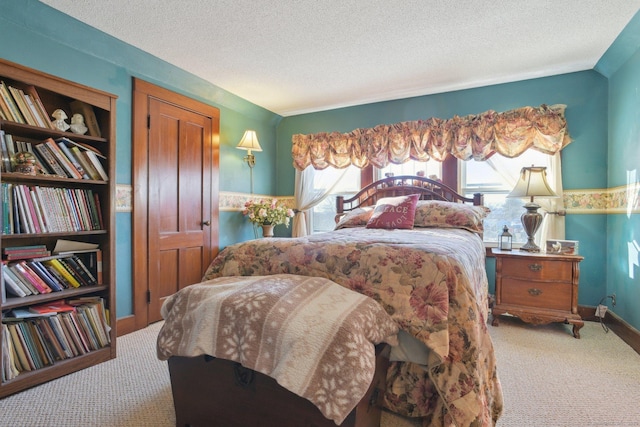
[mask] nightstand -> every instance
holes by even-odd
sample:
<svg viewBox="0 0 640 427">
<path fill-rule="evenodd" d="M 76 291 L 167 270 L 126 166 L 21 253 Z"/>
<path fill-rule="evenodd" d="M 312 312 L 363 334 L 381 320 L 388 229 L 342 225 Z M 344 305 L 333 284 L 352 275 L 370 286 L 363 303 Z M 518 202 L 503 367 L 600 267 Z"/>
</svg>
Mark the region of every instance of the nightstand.
<svg viewBox="0 0 640 427">
<path fill-rule="evenodd" d="M 579 264 L 584 258 L 580 256 L 538 253 L 515 250 L 511 251 L 502 251 L 493 247 L 492 252 L 496 259 L 495 305 L 492 309 L 492 326 L 499 326 L 499 316 L 503 314 L 513 315 L 528 323 L 543 324 L 554 322 L 572 323 L 574 338 L 580 338 L 579 329 L 583 327 L 584 323 L 577 311 L 579 276 Z"/>
</svg>

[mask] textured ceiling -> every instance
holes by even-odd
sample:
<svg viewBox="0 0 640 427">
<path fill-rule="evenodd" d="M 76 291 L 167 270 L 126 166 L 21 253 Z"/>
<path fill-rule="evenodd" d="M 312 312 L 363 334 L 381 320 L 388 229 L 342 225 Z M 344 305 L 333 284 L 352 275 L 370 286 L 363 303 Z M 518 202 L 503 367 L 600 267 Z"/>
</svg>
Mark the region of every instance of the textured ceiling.
<svg viewBox="0 0 640 427">
<path fill-rule="evenodd" d="M 328 0 L 81 0 L 40 0 L 46 4 L 202 78 L 232 93 L 283 116 L 468 88 L 591 69 L 639 9 L 640 0 Z"/>
</svg>

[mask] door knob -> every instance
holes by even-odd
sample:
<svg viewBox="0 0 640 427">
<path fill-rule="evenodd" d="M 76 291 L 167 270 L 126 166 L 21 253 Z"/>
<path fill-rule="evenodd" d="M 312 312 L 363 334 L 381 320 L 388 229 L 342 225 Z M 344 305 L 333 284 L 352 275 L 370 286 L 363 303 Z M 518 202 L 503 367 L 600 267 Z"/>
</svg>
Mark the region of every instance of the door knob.
<svg viewBox="0 0 640 427">
<path fill-rule="evenodd" d="M 209 220 L 205 220 L 207 221 L 203 221 L 202 224 L 202 225 L 206 226 L 210 226 L 210 224 L 211 224 Z"/>
</svg>

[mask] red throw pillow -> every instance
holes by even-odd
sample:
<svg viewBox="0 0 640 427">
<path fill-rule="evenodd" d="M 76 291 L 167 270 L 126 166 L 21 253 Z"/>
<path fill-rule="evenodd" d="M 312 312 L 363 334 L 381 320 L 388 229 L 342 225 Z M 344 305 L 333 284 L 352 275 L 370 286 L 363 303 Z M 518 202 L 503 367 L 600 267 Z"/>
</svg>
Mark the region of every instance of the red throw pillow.
<svg viewBox="0 0 640 427">
<path fill-rule="evenodd" d="M 373 213 L 366 226 L 368 228 L 397 229 L 412 229 L 414 225 L 414 220 L 417 202 L 419 198 L 418 194 L 404 196 L 383 198 L 377 202 Z"/>
</svg>

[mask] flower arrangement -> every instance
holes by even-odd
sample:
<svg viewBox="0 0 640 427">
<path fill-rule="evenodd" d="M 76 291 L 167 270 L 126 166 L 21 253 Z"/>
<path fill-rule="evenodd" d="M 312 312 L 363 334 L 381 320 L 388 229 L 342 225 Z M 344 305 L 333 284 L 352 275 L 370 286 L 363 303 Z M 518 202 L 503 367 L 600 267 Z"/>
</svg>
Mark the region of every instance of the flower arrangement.
<svg viewBox="0 0 640 427">
<path fill-rule="evenodd" d="M 284 224 L 287 228 L 290 222 L 290 218 L 294 216 L 294 211 L 278 203 L 277 199 L 270 200 L 272 201 L 261 200 L 257 202 L 251 200 L 245 203 L 245 207 L 242 213 L 248 217 L 249 221 L 258 225 L 273 225 Z"/>
</svg>

